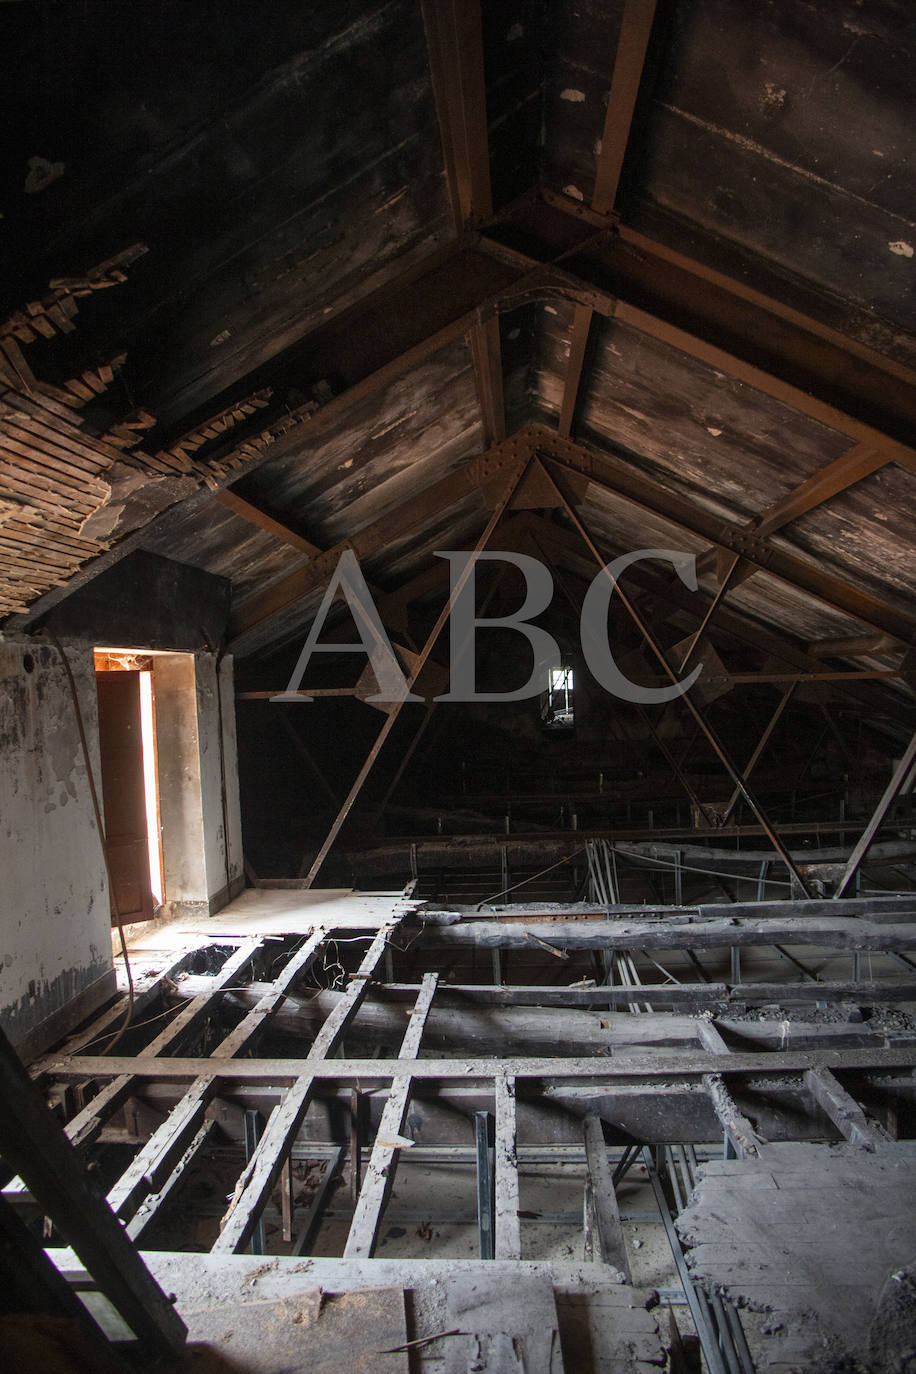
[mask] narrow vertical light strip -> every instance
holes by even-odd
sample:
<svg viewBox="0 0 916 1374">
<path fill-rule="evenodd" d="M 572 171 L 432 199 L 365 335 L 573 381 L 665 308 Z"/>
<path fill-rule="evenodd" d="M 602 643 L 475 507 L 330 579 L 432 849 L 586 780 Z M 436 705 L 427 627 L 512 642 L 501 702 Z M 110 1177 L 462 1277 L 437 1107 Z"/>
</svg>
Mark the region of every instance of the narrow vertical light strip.
<svg viewBox="0 0 916 1374">
<path fill-rule="evenodd" d="M 145 802 L 151 885 L 154 904 L 158 906 L 163 905 L 164 891 L 159 824 L 158 785 L 152 677 L 151 671 L 140 671 L 141 736 L 142 744 Z"/>
</svg>

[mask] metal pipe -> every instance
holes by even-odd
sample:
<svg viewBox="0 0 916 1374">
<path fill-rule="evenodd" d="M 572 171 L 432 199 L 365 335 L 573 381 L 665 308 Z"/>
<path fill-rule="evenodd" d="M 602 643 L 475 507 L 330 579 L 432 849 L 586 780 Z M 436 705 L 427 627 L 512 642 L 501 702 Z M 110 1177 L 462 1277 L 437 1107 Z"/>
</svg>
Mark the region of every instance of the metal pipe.
<svg viewBox="0 0 916 1374">
<path fill-rule="evenodd" d="M 702 1348 L 709 1374 L 730 1374 L 725 1363 L 707 1311 L 691 1279 L 669 1207 L 650 1149 L 643 1146 L 644 1161 L 681 1284 Z"/>
</svg>

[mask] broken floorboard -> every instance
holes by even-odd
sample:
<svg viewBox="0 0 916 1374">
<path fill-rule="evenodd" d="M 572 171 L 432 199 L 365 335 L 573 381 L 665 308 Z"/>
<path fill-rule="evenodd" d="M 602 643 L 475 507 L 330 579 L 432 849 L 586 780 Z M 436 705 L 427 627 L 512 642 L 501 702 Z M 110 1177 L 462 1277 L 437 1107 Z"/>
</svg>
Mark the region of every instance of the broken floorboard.
<svg viewBox="0 0 916 1374">
<path fill-rule="evenodd" d="M 694 1282 L 768 1315 L 764 1330 L 765 1361 L 758 1362 L 758 1370 L 865 1368 L 883 1373 L 906 1365 L 875 1363 L 871 1355 L 872 1327 L 882 1289 L 891 1275 L 904 1269 L 913 1258 L 916 1229 L 916 1144 L 911 1142 L 881 1144 L 873 1153 L 854 1145 L 768 1144 L 760 1158 L 711 1161 L 701 1167 L 695 1194 L 676 1222 Z M 897 1356 L 911 1358 L 916 1316 L 913 1291 L 909 1291 L 910 1328 L 897 1327 L 905 1342 Z"/>
<path fill-rule="evenodd" d="M 429 1374 L 444 1370 L 452 1329 L 471 1330 L 473 1305 L 464 1308 L 461 1322 L 450 1317 L 450 1302 L 461 1300 L 456 1283 L 470 1297 L 475 1283 L 486 1291 L 509 1290 L 517 1296 L 530 1284 L 549 1295 L 555 1308 L 559 1343 L 553 1374 L 565 1367 L 567 1374 L 648 1374 L 665 1366 L 665 1354 L 654 1310 L 656 1296 L 649 1290 L 602 1280 L 598 1266 L 583 1263 L 386 1259 L 356 1260 L 185 1254 L 149 1251 L 142 1254 L 159 1283 L 178 1296 L 176 1305 L 188 1324 L 191 1346 L 202 1340 L 212 1341 L 231 1361 L 235 1336 L 222 1340 L 229 1332 L 239 1333 L 258 1309 L 281 1311 L 293 1323 L 307 1355 L 302 1374 L 325 1373 L 319 1362 L 321 1323 L 341 1293 L 351 1300 L 362 1294 L 391 1289 L 406 1295 L 407 1340 L 412 1342 L 409 1369 Z M 255 1374 L 300 1374 L 300 1367 L 278 1359 L 273 1364 L 255 1365 Z M 381 1332 L 364 1325 L 362 1339 L 375 1353 L 391 1348 Z M 50 1251 L 57 1265 L 69 1273 L 75 1261 L 70 1251 Z M 313 1320 L 318 1289 L 324 1296 L 319 1315 Z M 333 1368 L 360 1369 L 348 1360 Z M 371 1372 L 387 1369 L 380 1359 Z M 210 1324 L 209 1312 L 217 1313 L 217 1323 Z M 540 1365 L 524 1366 L 540 1373 Z"/>
</svg>

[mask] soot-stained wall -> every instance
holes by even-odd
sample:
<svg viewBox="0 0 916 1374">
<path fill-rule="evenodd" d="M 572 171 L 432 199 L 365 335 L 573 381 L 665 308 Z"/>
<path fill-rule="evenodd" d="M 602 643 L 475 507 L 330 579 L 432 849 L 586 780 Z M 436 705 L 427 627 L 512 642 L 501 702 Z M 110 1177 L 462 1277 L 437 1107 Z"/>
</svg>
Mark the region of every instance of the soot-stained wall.
<svg viewBox="0 0 916 1374">
<path fill-rule="evenodd" d="M 0 642 L 0 991 L 0 1025 L 20 1048 L 67 1028 L 63 1019 L 78 997 L 87 1010 L 113 990 L 108 887 L 72 698 L 59 654 L 50 644 Z M 91 647 L 67 647 L 75 679 L 94 771 L 98 777 L 97 699 Z"/>
</svg>

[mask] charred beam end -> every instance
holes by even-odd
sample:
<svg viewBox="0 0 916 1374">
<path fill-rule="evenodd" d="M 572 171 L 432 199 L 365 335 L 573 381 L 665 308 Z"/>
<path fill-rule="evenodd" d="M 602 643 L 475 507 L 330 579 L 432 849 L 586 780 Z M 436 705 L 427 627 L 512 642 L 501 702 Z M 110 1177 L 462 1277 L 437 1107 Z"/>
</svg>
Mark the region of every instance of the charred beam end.
<svg viewBox="0 0 916 1374">
<path fill-rule="evenodd" d="M 734 1145 L 739 1157 L 749 1155 L 754 1157 L 759 1156 L 763 1142 L 749 1121 L 737 1107 L 720 1074 L 706 1074 L 702 1081 L 713 1107 L 726 1135 Z"/>
</svg>

